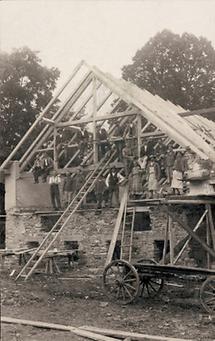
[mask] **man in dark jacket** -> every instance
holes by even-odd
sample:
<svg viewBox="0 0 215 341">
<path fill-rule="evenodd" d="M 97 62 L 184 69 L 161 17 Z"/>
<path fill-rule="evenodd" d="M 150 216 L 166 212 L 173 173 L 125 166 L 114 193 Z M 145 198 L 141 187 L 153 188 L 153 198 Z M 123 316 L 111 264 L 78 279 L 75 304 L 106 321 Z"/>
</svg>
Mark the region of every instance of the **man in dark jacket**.
<svg viewBox="0 0 215 341">
<path fill-rule="evenodd" d="M 104 157 L 106 153 L 109 149 L 108 134 L 105 128 L 102 128 L 98 131 L 97 136 L 98 146 L 98 150 L 99 160 L 103 158 Z"/>
<path fill-rule="evenodd" d="M 122 162 L 123 158 L 122 156 L 122 152 L 124 145 L 124 128 L 118 124 L 117 125 L 115 129 L 113 134 L 112 141 L 114 142 L 116 149 L 117 154 L 118 162 Z"/>
<path fill-rule="evenodd" d="M 65 177 L 63 187 L 63 191 L 65 203 L 65 207 L 67 207 L 70 203 L 75 193 L 75 185 L 74 176 L 68 172 L 67 172 Z"/>
<path fill-rule="evenodd" d="M 172 179 L 173 167 L 175 159 L 175 154 L 172 148 L 173 147 L 169 147 L 167 151 L 166 158 L 166 172 L 167 180 L 168 184 L 171 184 Z"/>
<path fill-rule="evenodd" d="M 102 204 L 102 202 L 104 198 L 104 193 L 106 188 L 106 184 L 104 178 L 101 176 L 100 176 L 97 181 L 95 185 L 95 192 L 97 203 L 97 210 L 101 210 L 96 212 L 101 212 Z"/>
<path fill-rule="evenodd" d="M 80 150 L 80 157 L 83 158 L 86 151 L 87 151 L 89 138 L 89 134 L 86 128 L 82 127 L 81 126 L 80 130 L 77 131 L 77 142 L 79 146 Z"/>
<path fill-rule="evenodd" d="M 42 182 L 46 182 L 47 180 L 47 178 L 50 173 L 51 169 L 53 169 L 53 163 L 54 163 L 52 158 L 45 152 L 42 156 L 41 161 L 41 172 Z"/>
<path fill-rule="evenodd" d="M 134 158 L 133 153 L 127 141 L 126 144 L 122 151 L 123 161 L 125 170 L 125 174 L 127 178 L 128 177 L 132 169 L 133 165 L 133 160 Z"/>
</svg>

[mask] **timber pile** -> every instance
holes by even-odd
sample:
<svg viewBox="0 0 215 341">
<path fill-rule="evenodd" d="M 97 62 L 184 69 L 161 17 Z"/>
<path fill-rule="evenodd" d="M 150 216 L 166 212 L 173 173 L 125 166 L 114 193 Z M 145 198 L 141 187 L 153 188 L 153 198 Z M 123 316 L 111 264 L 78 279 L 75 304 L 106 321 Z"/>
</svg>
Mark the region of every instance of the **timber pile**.
<svg viewBox="0 0 215 341">
<path fill-rule="evenodd" d="M 40 321 L 34 321 L 7 317 L 1 316 L 1 323 L 18 324 L 31 326 L 39 328 L 52 329 L 62 331 L 69 332 L 87 339 L 98 341 L 117 341 L 121 340 L 128 341 L 145 341 L 149 340 L 162 341 L 192 341 L 192 340 L 177 338 L 150 335 L 123 331 L 108 329 L 99 328 L 87 326 L 79 327 L 70 326 L 58 324 L 42 322 Z"/>
</svg>

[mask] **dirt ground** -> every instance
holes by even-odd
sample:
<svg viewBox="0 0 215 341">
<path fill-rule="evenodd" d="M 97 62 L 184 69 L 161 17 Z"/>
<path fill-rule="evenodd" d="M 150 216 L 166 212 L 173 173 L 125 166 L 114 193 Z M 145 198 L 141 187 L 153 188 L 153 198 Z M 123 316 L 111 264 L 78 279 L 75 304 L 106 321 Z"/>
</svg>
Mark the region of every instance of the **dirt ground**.
<svg viewBox="0 0 215 341">
<path fill-rule="evenodd" d="M 143 333 L 153 335 L 158 335 L 188 339 L 199 340 L 206 340 L 210 341 L 215 340 L 215 326 L 214 322 L 210 320 L 201 307 L 197 299 L 197 293 L 191 288 L 174 288 L 166 285 L 158 299 L 139 299 L 136 303 L 125 306 L 120 306 L 115 303 L 108 301 L 107 297 L 103 294 L 100 277 L 80 278 L 81 274 L 78 270 L 73 270 L 71 274 L 65 273 L 61 277 L 69 277 L 69 279 L 61 279 L 49 276 L 35 275 L 25 283 L 23 280 L 16 282 L 6 273 L 1 273 L 1 312 L 3 316 L 27 319 L 76 326 L 76 327 L 85 325 L 123 330 Z M 3 341 L 65 341 L 70 340 L 78 341 L 84 339 L 71 333 L 18 325 L 1 324 L 1 336 Z"/>
</svg>

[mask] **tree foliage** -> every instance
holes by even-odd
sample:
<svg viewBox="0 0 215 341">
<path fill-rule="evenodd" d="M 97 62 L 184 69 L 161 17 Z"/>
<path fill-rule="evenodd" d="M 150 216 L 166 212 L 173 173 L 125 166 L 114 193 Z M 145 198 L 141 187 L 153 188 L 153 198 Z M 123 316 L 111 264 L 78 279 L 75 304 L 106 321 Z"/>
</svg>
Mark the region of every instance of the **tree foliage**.
<svg viewBox="0 0 215 341">
<path fill-rule="evenodd" d="M 32 124 L 36 117 L 48 103 L 52 97 L 53 90 L 55 90 L 56 82 L 60 74 L 59 70 L 53 67 L 49 68 L 42 65 L 41 60 L 38 56 L 38 52 L 34 52 L 27 47 L 13 50 L 12 54 L 4 53 L 0 53 L 0 96 L 1 100 L 0 105 L 0 146 L 2 152 L 1 159 L 5 158 L 18 142 Z"/>
<path fill-rule="evenodd" d="M 123 78 L 134 83 L 138 86 L 173 102 L 187 109 L 193 110 L 215 106 L 215 50 L 209 41 L 203 37 L 198 38 L 191 34 L 185 33 L 181 35 L 175 34 L 167 30 L 157 34 L 146 43 L 144 47 L 137 51 L 133 59 L 133 63 L 122 68 L 122 72 Z"/>
</svg>

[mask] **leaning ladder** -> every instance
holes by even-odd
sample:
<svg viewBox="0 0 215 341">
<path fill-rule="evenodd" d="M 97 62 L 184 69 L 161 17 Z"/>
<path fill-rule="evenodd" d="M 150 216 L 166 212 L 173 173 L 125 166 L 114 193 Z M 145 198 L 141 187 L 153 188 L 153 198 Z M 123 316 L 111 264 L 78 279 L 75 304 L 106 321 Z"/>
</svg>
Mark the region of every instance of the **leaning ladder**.
<svg viewBox="0 0 215 341">
<path fill-rule="evenodd" d="M 121 243 L 121 248 L 120 259 L 125 259 L 125 256 L 123 256 L 127 253 L 124 251 L 128 249 L 127 255 L 128 253 L 128 260 L 130 263 L 132 254 L 133 238 L 134 225 L 135 217 L 135 207 L 129 208 L 128 208 L 126 204 L 125 208 L 124 213 L 122 230 Z M 126 239 L 126 234 L 129 234 L 129 237 L 128 235 Z"/>
<path fill-rule="evenodd" d="M 110 162 L 111 162 L 115 155 L 115 152 L 110 155 L 106 155 L 100 162 L 97 166 L 90 174 L 87 178 L 83 186 L 72 200 L 68 206 L 49 232 L 46 236 L 17 276 L 15 280 L 17 280 L 22 276 L 27 280 L 38 266 L 53 244 L 69 221 L 71 217 L 77 210 L 87 195 L 93 188 L 96 182 L 99 177 L 104 171 Z M 35 262 L 37 256 L 40 251 L 43 251 L 39 257 Z M 41 249 L 46 248 L 43 250 Z"/>
</svg>

